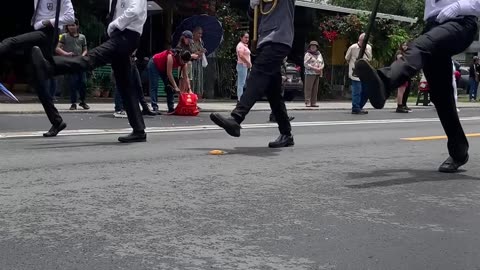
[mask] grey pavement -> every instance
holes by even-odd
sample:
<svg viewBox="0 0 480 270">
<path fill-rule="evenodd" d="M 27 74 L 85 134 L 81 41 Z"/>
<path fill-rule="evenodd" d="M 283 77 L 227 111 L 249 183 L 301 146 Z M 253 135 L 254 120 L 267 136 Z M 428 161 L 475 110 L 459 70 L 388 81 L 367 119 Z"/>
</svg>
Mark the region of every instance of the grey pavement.
<svg viewBox="0 0 480 270">
<path fill-rule="evenodd" d="M 459 174 L 436 173 L 437 166 L 447 157 L 445 140 L 405 141 L 400 138 L 431 136 L 444 134 L 432 108 L 401 115 L 385 110 L 358 117 L 345 112 L 319 111 L 295 111 L 295 147 L 284 149 L 269 149 L 265 145 L 278 134 L 274 127 L 243 129 L 241 138 L 231 138 L 222 130 L 206 130 L 150 133 L 147 143 L 126 145 L 117 143 L 114 134 L 96 135 L 0 139 L 0 261 L 1 269 L 269 269 L 480 269 L 480 198 L 479 137 L 470 138 L 470 161 Z M 69 114 L 65 119 L 76 129 L 129 127 L 125 119 L 111 119 L 105 114 Z M 45 115 L 0 115 L 1 132 L 38 130 L 46 124 Z M 169 126 L 204 125 L 207 113 L 192 120 L 164 116 L 147 120 L 148 125 L 154 127 Z M 467 134 L 478 133 L 479 118 L 476 109 L 461 109 Z M 245 125 L 264 124 L 269 112 L 252 112 Z M 213 149 L 223 149 L 226 155 L 212 156 L 207 153 Z M 328 125 L 307 126 L 318 121 L 332 122 Z M 82 115 L 93 119 L 81 120 Z"/>
</svg>

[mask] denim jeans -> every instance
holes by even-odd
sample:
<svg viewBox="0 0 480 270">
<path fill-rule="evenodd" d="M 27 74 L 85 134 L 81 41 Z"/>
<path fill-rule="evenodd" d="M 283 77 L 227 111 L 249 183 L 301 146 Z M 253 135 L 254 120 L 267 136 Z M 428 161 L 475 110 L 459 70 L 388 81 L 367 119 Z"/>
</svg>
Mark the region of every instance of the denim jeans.
<svg viewBox="0 0 480 270">
<path fill-rule="evenodd" d="M 151 58 L 147 66 L 150 85 L 150 97 L 153 110 L 158 110 L 158 84 L 160 77 L 165 85 L 165 90 L 167 97 L 167 106 L 169 112 L 174 112 L 174 91 L 170 86 L 169 88 L 170 83 L 166 74 L 161 74 L 158 70 Z"/>
<path fill-rule="evenodd" d="M 76 73 L 68 75 L 69 84 L 70 88 L 71 103 L 73 104 L 77 102 L 77 92 L 78 90 L 80 103 L 84 103 L 85 102 L 86 92 L 86 73 L 84 72 L 78 72 L 80 73 Z"/>
<path fill-rule="evenodd" d="M 477 97 L 478 83 L 475 79 L 476 78 L 471 78 L 469 79 L 470 89 L 470 99 L 475 99 L 476 101 Z"/>
<path fill-rule="evenodd" d="M 245 84 L 248 72 L 248 68 L 244 65 L 239 63 L 238 62 L 236 67 L 237 73 L 237 94 L 238 100 L 239 102 L 242 95 L 243 95 L 243 91 Z"/>
<path fill-rule="evenodd" d="M 361 111 L 365 105 L 368 100 L 368 94 L 367 89 L 365 89 L 360 81 L 351 80 L 352 100 L 352 111 L 357 112 Z"/>
</svg>

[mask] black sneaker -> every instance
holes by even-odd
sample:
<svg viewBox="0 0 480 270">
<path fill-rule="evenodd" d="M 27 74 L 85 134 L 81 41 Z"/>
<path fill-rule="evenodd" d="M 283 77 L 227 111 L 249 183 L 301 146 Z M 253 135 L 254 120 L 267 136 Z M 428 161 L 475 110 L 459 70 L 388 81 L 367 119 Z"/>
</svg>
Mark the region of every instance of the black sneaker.
<svg viewBox="0 0 480 270">
<path fill-rule="evenodd" d="M 443 162 L 439 168 L 439 172 L 450 173 L 454 173 L 458 171 L 458 168 L 464 165 L 468 162 L 469 158 L 469 157 L 468 153 L 466 157 L 463 161 L 458 161 L 449 156 L 446 161 Z"/>
<path fill-rule="evenodd" d="M 67 127 L 66 123 L 62 122 L 58 125 L 52 125 L 51 129 L 47 132 L 42 135 L 45 137 L 54 137 L 58 135 L 58 133 L 65 129 Z"/>
<path fill-rule="evenodd" d="M 292 135 L 280 135 L 275 141 L 271 142 L 270 142 L 268 146 L 271 148 L 279 148 L 293 146 L 294 144 L 294 140 Z"/>
<path fill-rule="evenodd" d="M 128 135 L 124 136 L 118 138 L 118 141 L 124 143 L 145 142 L 146 142 L 146 137 L 147 137 L 145 132 L 133 132 Z"/>
<path fill-rule="evenodd" d="M 240 131 L 241 127 L 240 124 L 238 124 L 234 118 L 230 117 L 227 118 L 217 113 L 213 113 L 211 114 L 210 115 L 210 119 L 216 124 L 220 127 L 221 127 L 230 135 L 234 137 L 240 137 Z"/>
<path fill-rule="evenodd" d="M 77 110 L 77 105 L 76 104 L 72 104 L 69 110 Z"/>
<path fill-rule="evenodd" d="M 48 61 L 45 59 L 41 50 L 38 46 L 34 46 L 32 49 L 32 63 L 34 68 L 34 72 L 38 81 L 44 81 L 52 77 L 53 73 L 53 69 Z"/>
<path fill-rule="evenodd" d="M 399 113 L 409 113 L 409 109 L 408 111 L 404 106 L 397 106 L 396 112 Z"/>
<path fill-rule="evenodd" d="M 355 71 L 361 81 L 366 87 L 368 89 L 370 102 L 374 108 L 378 109 L 382 109 L 384 107 L 386 100 L 386 89 L 384 84 L 377 72 L 365 59 L 358 59 L 355 64 Z"/>
<path fill-rule="evenodd" d="M 83 108 L 85 110 L 89 110 L 90 108 L 91 107 L 84 102 L 80 103 L 79 106 Z"/>
</svg>

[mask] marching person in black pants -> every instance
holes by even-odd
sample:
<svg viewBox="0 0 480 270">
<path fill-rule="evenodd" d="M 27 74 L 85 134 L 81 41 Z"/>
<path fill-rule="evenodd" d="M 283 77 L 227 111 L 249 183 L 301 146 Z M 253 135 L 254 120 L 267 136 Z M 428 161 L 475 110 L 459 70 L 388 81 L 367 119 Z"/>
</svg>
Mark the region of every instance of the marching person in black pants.
<svg viewBox="0 0 480 270">
<path fill-rule="evenodd" d="M 129 122 L 133 129 L 133 133 L 117 138 L 121 142 L 146 142 L 145 126 L 142 114 L 138 105 L 138 97 L 131 84 L 131 65 L 130 56 L 137 49 L 147 16 L 147 0 L 110 0 L 110 4 L 109 23 L 107 31 L 109 39 L 97 47 L 89 51 L 87 55 L 73 58 L 55 57 L 53 64 L 45 60 L 41 50 L 34 48 L 32 52 L 32 60 L 38 77 L 46 79 L 52 76 L 54 72 L 59 74 L 76 73 L 83 71 L 92 70 L 97 67 L 111 63 L 118 89 L 122 98 Z"/>
<path fill-rule="evenodd" d="M 284 59 L 289 53 L 292 46 L 294 34 L 294 18 L 295 0 L 280 0 L 274 7 L 272 2 L 264 3 L 263 8 L 267 14 L 260 16 L 259 34 L 256 58 L 247 82 L 247 87 L 236 107 L 231 113 L 231 117 L 225 117 L 217 113 L 213 113 L 209 116 L 213 122 L 226 130 L 229 135 L 236 137 L 240 136 L 241 123 L 259 98 L 266 94 L 272 111 L 279 126 L 280 136 L 274 141 L 269 143 L 269 147 L 273 148 L 294 146 L 294 139 L 291 133 L 291 127 L 285 104 L 282 95 L 282 80 L 281 67 Z M 252 13 L 254 8 L 259 5 L 261 0 L 250 0 L 250 13 Z M 267 10 L 271 10 L 270 14 Z"/>
<path fill-rule="evenodd" d="M 58 41 L 58 35 L 55 34 L 55 20 L 57 9 L 57 4 L 60 3 L 61 5 L 59 12 L 58 28 L 62 28 L 66 25 L 71 24 L 75 22 L 73 5 L 70 0 L 63 0 L 59 1 L 49 0 L 34 0 L 35 11 L 31 21 L 34 31 L 14 37 L 7 38 L 0 43 L 0 58 L 2 58 L 18 49 L 22 49 L 29 52 L 33 46 L 38 46 L 48 61 L 52 62 L 53 51 Z M 62 130 L 67 127 L 53 103 L 53 99 L 49 93 L 46 80 L 40 80 L 37 78 L 35 87 L 37 92 L 38 97 L 41 102 L 47 116 L 52 125 L 51 129 L 42 136 L 51 137 L 55 136 Z"/>
<path fill-rule="evenodd" d="M 390 66 L 376 70 L 371 67 L 367 61 L 358 60 L 355 67 L 357 73 L 360 79 L 370 91 L 370 101 L 373 107 L 379 109 L 383 108 L 386 100 L 393 90 L 403 84 L 423 68 L 426 77 L 430 87 L 431 100 L 435 104 L 438 115 L 448 138 L 448 145 L 449 157 L 439 168 L 439 172 L 456 172 L 460 166 L 466 164 L 469 158 L 468 151 L 469 145 L 458 116 L 455 103 L 452 79 L 452 62 L 451 57 L 464 51 L 473 41 L 475 36 L 478 32 L 477 18 L 480 14 L 480 0 L 425 0 L 425 15 L 426 27 L 423 34 L 418 37 L 409 45 L 402 58 L 397 60 Z"/>
</svg>

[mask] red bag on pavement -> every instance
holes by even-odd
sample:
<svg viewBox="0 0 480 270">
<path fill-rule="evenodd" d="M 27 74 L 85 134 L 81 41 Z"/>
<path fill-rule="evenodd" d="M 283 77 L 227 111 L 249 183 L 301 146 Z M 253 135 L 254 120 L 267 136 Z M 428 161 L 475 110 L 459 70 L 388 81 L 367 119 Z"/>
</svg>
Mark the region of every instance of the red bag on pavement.
<svg viewBox="0 0 480 270">
<path fill-rule="evenodd" d="M 197 104 L 198 100 L 198 96 L 196 94 L 192 93 L 180 93 L 179 96 L 179 101 L 176 108 L 174 113 L 175 115 L 190 116 L 196 116 L 200 113 L 199 112 Z"/>
</svg>

